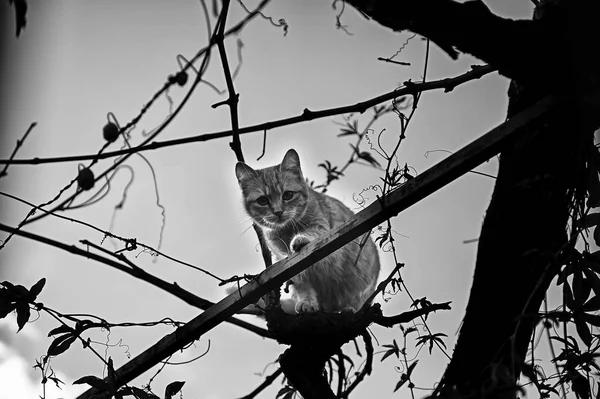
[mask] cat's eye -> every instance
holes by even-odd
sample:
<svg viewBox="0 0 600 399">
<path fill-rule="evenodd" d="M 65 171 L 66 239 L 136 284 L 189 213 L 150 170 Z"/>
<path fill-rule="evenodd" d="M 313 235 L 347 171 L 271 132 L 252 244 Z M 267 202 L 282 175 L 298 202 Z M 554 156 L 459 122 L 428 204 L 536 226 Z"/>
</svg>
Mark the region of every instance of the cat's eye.
<svg viewBox="0 0 600 399">
<path fill-rule="evenodd" d="M 292 191 L 285 191 L 282 196 L 282 199 L 287 201 L 292 199 L 294 195 L 294 192 Z"/>
<path fill-rule="evenodd" d="M 268 204 L 269 202 L 268 198 L 265 196 L 261 196 L 256 199 L 256 201 L 259 205 L 264 206 Z"/>
</svg>

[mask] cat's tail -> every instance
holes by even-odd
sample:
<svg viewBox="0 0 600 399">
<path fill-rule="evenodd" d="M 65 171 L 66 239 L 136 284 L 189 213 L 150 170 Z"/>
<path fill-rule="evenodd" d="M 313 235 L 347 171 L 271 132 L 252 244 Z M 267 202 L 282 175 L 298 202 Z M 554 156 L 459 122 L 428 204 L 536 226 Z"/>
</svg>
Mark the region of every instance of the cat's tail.
<svg viewBox="0 0 600 399">
<path fill-rule="evenodd" d="M 260 317 L 264 319 L 265 317 L 263 309 L 267 306 L 266 305 L 262 298 L 255 304 L 251 304 L 247 306 L 241 310 L 236 313 L 241 314 L 245 314 L 254 315 Z M 296 302 L 291 298 L 285 298 L 280 300 L 280 305 L 283 311 L 288 314 L 296 315 L 297 313 L 295 309 Z M 226 287 L 226 292 L 228 295 L 234 292 L 238 289 L 237 286 Z"/>
</svg>

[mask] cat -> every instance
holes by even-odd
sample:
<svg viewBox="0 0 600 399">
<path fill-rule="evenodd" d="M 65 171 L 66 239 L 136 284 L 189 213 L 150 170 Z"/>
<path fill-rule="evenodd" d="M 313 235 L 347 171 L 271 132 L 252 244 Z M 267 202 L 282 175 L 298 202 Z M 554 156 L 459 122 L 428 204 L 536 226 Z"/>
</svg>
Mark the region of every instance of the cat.
<svg viewBox="0 0 600 399">
<path fill-rule="evenodd" d="M 252 219 L 263 231 L 266 243 L 277 261 L 299 251 L 307 244 L 347 221 L 355 214 L 340 201 L 322 193 L 316 191 L 309 186 L 303 175 L 298 154 L 294 149 L 290 149 L 285 155 L 281 164 L 256 170 L 241 161 L 236 164 L 235 171 L 243 196 L 243 204 L 246 211 Z M 280 301 L 283 311 L 290 314 L 322 311 L 327 312 L 358 311 L 374 292 L 380 270 L 379 253 L 368 233 L 339 249 L 292 278 L 293 288 L 292 299 Z"/>
</svg>

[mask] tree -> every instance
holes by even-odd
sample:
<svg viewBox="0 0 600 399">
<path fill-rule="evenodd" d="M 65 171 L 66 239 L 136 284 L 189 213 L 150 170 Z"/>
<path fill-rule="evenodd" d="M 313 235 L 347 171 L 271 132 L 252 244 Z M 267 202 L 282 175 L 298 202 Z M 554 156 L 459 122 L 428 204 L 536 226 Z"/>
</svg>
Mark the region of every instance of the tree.
<svg viewBox="0 0 600 399">
<path fill-rule="evenodd" d="M 598 5 L 584 0 L 576 2 L 548 1 L 538 5 L 533 21 L 515 21 L 498 18 L 477 0 L 461 4 L 448 0 L 349 2 L 366 16 L 393 30 L 408 29 L 427 38 L 455 59 L 459 51 L 471 53 L 492 66 L 474 70 L 458 79 L 429 84 L 406 83 L 404 88 L 353 106 L 317 112 L 307 110 L 295 118 L 247 128 L 239 128 L 236 92 L 224 42 L 229 3 L 223 3 L 211 41 L 218 49 L 229 97 L 213 107 L 228 105 L 232 131 L 179 142 L 199 141 L 219 136 L 233 136 L 232 147 L 238 160 L 244 159 L 239 134 L 340 113 L 363 112 L 380 102 L 410 95 L 413 102 L 394 100 L 391 105 L 373 108 L 373 122 L 385 114 L 397 113 L 401 127 L 392 155 L 369 141 L 368 127 L 361 131 L 351 118 L 345 123 L 340 135 L 358 137 L 346 166 L 337 169 L 329 160 L 321 164 L 327 175 L 322 190 L 341 177 L 349 165 L 360 162 L 378 167 L 377 152 L 384 161 L 381 197 L 369 207 L 381 220 L 367 212 L 357 217 L 368 230 L 387 220 L 376 240 L 396 254 L 390 219 L 402 207 L 396 203 L 416 201 L 502 150 L 495 188 L 480 236 L 474 280 L 461 332 L 452 358 L 434 396 L 456 396 L 515 397 L 521 372 L 529 378 L 543 397 L 556 390 L 545 375 L 539 373 L 534 361 L 526 362 L 536 327 L 540 323 L 550 333 L 554 323 L 561 323 L 563 331 L 551 338 L 561 343 L 564 349 L 553 360 L 561 363 L 556 373 L 564 393 L 564 384 L 568 383 L 579 398 L 592 395 L 592 374 L 598 370 L 594 355 L 600 340 L 593 327 L 598 325 L 599 270 L 596 253 L 590 251 L 583 230 L 597 224 L 597 217 L 589 210 L 597 205 L 598 169 L 597 152 L 592 145 L 593 132 L 598 126 L 597 73 L 585 48 L 594 48 L 593 21 Z M 234 323 L 292 345 L 280 361 L 289 383 L 278 395 L 291 398 L 298 391 L 306 397 L 336 397 L 322 371 L 327 364 L 327 378 L 337 371 L 337 396 L 346 396 L 371 370 L 373 348 L 365 328 L 371 323 L 396 324 L 448 306 L 411 298 L 416 310 L 385 319 L 377 306 L 357 315 L 311 315 L 289 320 L 274 307 L 267 311 L 269 334 L 238 320 Z M 423 173 L 416 180 L 408 166 L 392 165 L 423 90 L 430 88 L 452 89 L 458 84 L 495 69 L 512 80 L 507 122 L 473 147 L 478 150 L 461 151 L 444 163 L 456 169 L 455 175 Z M 64 249 L 94 258 L 162 288 L 187 301 L 205 309 L 211 304 L 140 269 L 123 254 L 140 246 L 136 240 L 123 238 L 124 248 L 113 253 L 91 241 L 82 242 L 96 251 L 89 254 L 63 244 Z M 164 340 L 181 345 L 181 335 L 195 340 L 194 330 L 208 323 L 222 321 L 227 310 L 231 314 L 264 293 L 267 280 L 252 282 L 241 288 L 242 300 L 230 296 L 199 318 L 178 330 L 178 335 Z M 35 301 L 45 282 L 41 280 L 29 290 L 5 282 L 3 314 L 15 310 L 20 329 L 29 318 L 31 308 L 54 312 Z M 39 368 L 45 373 L 48 359 L 63 352 L 88 329 L 108 327 L 105 320 L 96 322 L 66 318 L 69 322 L 51 332 L 56 336 Z M 313 245 L 314 251 L 269 268 L 263 275 L 284 278 L 286 271 L 306 266 L 344 241 L 331 235 L 322 241 L 328 245 Z M 104 359 L 110 372 L 104 381 L 92 376 L 81 380 L 99 389 L 142 397 L 148 393 L 132 386 L 122 388 L 123 368 L 113 376 L 111 359 Z M 354 364 L 340 349 L 341 344 L 363 335 L 367 359 L 355 378 L 349 378 L 346 369 Z M 406 359 L 406 338 L 416 330 L 403 329 L 404 349 L 393 340 L 382 357 L 404 354 L 405 369 L 396 388 L 406 385 L 414 395 L 415 386 L 410 377 L 417 364 Z M 564 307 L 559 311 L 538 313 L 548 289 L 556 275 L 563 290 Z M 121 135 L 129 148 L 127 135 L 149 108 L 145 106 L 140 115 L 121 128 L 111 115 L 103 131 L 108 144 Z M 191 64 L 184 59 L 183 70 L 170 76 L 153 100 L 176 84 L 184 87 Z M 78 196 L 100 180 L 84 165 L 77 174 Z M 396 267 L 380 288 L 407 289 L 399 272 L 403 264 L 396 260 Z M 139 146 L 116 153 L 90 156 L 94 165 L 101 157 L 136 153 L 163 129 L 159 127 Z M 428 328 L 416 343 L 442 346 L 441 333 L 434 333 Z M 4 230 L 61 247 L 61 243 L 2 225 Z M 204 55 L 194 85 L 199 84 L 210 58 Z M 556 48 L 568 49 L 561 64 L 554 62 Z M 349 228 L 339 232 L 341 237 L 362 232 Z M 413 187 L 422 197 L 405 201 Z M 67 209 L 73 202 L 65 199 L 55 210 Z M 181 384 L 172 384 L 165 395 L 181 390 Z M 575 326 L 580 343 L 572 337 L 568 325 Z M 566 70 L 573 79 L 555 81 Z M 168 115 L 166 125 L 177 115 L 181 106 Z M 371 151 L 364 149 L 363 139 L 369 142 Z M 274 306 L 278 300 L 276 294 L 269 297 Z M 324 325 L 333 325 L 333 330 L 325 333 Z M 89 341 L 82 340 L 84 346 L 93 349 Z M 158 345 L 151 351 L 159 351 L 165 346 Z M 198 55 L 211 53 L 209 47 Z M 307 340 L 315 330 L 320 334 Z M 344 27 L 338 14 L 338 27 Z M 161 351 L 155 363 L 164 358 Z M 223 282 L 239 280 L 217 278 Z M 268 267 L 270 258 L 263 253 Z M 6 164 L 18 163 L 12 158 Z M 250 13 L 247 19 L 260 14 Z M 33 216 L 28 223 L 41 217 Z"/>
</svg>

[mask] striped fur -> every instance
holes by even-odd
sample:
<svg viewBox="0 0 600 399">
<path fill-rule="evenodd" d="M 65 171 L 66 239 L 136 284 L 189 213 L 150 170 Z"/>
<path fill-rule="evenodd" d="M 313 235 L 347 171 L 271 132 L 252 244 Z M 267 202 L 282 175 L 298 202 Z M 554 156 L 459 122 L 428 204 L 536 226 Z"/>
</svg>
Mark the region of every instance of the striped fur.
<svg viewBox="0 0 600 399">
<path fill-rule="evenodd" d="M 282 164 L 256 170 L 241 162 L 236 165 L 236 173 L 243 195 L 244 207 L 251 218 L 262 228 L 268 245 L 277 261 L 299 250 L 308 243 L 320 237 L 352 216 L 353 212 L 338 200 L 309 188 L 303 176 L 298 155 L 295 150 L 291 149 L 285 155 Z M 293 278 L 293 308 L 297 313 L 317 311 L 335 312 L 349 309 L 355 311 L 359 310 L 375 289 L 380 269 L 379 256 L 375 245 L 368 234 L 349 243 L 310 267 Z M 283 310 L 290 309 L 288 304 Z"/>
</svg>

